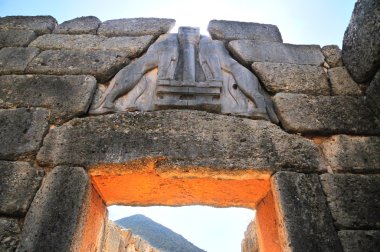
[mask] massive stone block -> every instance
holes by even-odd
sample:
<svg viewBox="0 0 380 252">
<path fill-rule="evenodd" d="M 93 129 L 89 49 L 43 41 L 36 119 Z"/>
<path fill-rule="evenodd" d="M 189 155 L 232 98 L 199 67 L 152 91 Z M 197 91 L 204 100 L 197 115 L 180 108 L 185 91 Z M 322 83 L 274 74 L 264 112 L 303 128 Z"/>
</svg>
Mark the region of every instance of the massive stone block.
<svg viewBox="0 0 380 252">
<path fill-rule="evenodd" d="M 0 74 L 23 74 L 25 69 L 26 69 L 27 65 L 33 58 L 39 54 L 40 50 L 36 48 L 14 48 L 8 47 L 10 48 L 2 48 L 0 51 Z"/>
<path fill-rule="evenodd" d="M 74 18 L 74 19 L 66 21 L 62 23 L 55 27 L 55 28 L 52 33 L 61 34 L 93 34 L 95 35 L 99 26 L 101 22 L 97 17 L 91 16 L 84 16 L 82 17 Z"/>
<path fill-rule="evenodd" d="M 355 7 L 352 14 L 350 22 L 344 35 L 342 51 L 343 62 L 356 82 L 361 83 L 371 81 L 371 80 L 380 66 L 380 20 L 379 16 L 380 10 L 380 1 L 376 0 L 360 0 L 355 3 Z"/>
<path fill-rule="evenodd" d="M 48 129 L 48 121 L 49 111 L 41 108 L 33 109 L 19 108 L 21 109 L 12 109 L 6 110 L 0 109 L 0 159 L 7 160 L 14 160 L 18 158 L 29 158 L 35 155 L 39 148 L 43 137 L 46 133 Z"/>
<path fill-rule="evenodd" d="M 171 28 L 176 24 L 174 19 L 147 18 L 127 18 L 125 19 L 108 20 L 102 23 L 101 24 L 98 30 L 98 35 L 103 35 L 108 37 L 121 36 L 137 36 L 152 35 L 156 37 L 162 34 L 169 32 Z"/>
<path fill-rule="evenodd" d="M 35 32 L 27 30 L 0 30 L 0 48 L 7 47 L 23 47 L 28 46 L 29 43 L 34 40 L 37 36 Z"/>
<path fill-rule="evenodd" d="M 277 93 L 273 99 L 277 114 L 282 124 L 286 131 L 294 133 L 330 135 L 328 134 L 360 134 L 368 135 L 380 133 L 380 121 L 372 112 L 368 107 L 362 97 L 338 96 L 310 96 L 301 94 L 281 93 Z"/>
<path fill-rule="evenodd" d="M 325 60 L 326 62 L 331 68 L 343 66 L 342 56 L 342 52 L 340 48 L 336 45 L 326 45 L 328 46 L 323 46 L 321 50 L 322 50 L 323 55 L 325 56 Z"/>
<path fill-rule="evenodd" d="M 75 119 L 55 129 L 51 130 L 44 141 L 43 147 L 38 155 L 38 162 L 46 166 L 53 166 L 57 164 L 74 164 L 88 167 L 100 163 L 123 163 L 145 158 L 165 158 L 159 162 L 159 167 L 209 167 L 216 170 L 221 169 L 231 170 L 240 169 L 256 169 L 260 171 L 290 170 L 305 171 L 317 171 L 323 169 L 318 148 L 310 141 L 298 136 L 285 133 L 279 127 L 266 121 L 255 121 L 247 119 L 225 116 L 196 111 L 168 110 L 158 112 L 115 114 L 79 119 Z"/>
<path fill-rule="evenodd" d="M 379 119 L 380 117 L 380 68 L 372 81 L 370 85 L 366 91 L 366 96 L 368 105 L 372 111 L 376 114 Z"/>
<path fill-rule="evenodd" d="M 220 20 L 211 20 L 208 25 L 208 31 L 213 39 L 226 41 L 243 39 L 264 41 L 271 42 L 282 42 L 282 38 L 279 30 L 277 26 L 268 24 L 263 24 L 248 22 L 243 22 Z"/>
<path fill-rule="evenodd" d="M 319 45 L 300 45 L 286 44 L 275 42 L 268 42 L 248 40 L 236 40 L 229 42 L 228 47 L 232 54 L 242 63 L 246 65 L 250 65 L 254 62 L 288 63 L 299 64 L 315 65 L 319 66 L 324 64 L 324 58 Z"/>
<path fill-rule="evenodd" d="M 345 252 L 359 252 L 363 251 L 370 252 L 377 252 L 380 247 L 380 230 L 343 230 L 338 232 L 341 242 Z"/>
<path fill-rule="evenodd" d="M 19 29 L 26 30 L 31 30 L 35 31 L 38 35 L 49 33 L 54 29 L 57 24 L 57 23 L 56 19 L 51 16 L 6 16 L 8 17 L 4 17 L 0 18 L 0 30 L 16 29 L 19 30 Z"/>
<path fill-rule="evenodd" d="M 280 224 L 280 236 L 283 237 L 283 245 L 284 251 L 343 251 L 338 238 L 329 209 L 328 208 L 317 174 L 304 174 L 289 172 L 278 172 L 272 178 L 272 185 L 273 195 L 277 206 L 276 206 Z"/>
<path fill-rule="evenodd" d="M 380 176 L 376 175 L 365 175 L 343 174 L 322 174 L 321 179 L 322 185 L 336 226 L 340 229 L 379 229 L 380 225 Z"/>
<path fill-rule="evenodd" d="M 39 187 L 43 177 L 43 172 L 36 169 L 26 162 L 14 162 L 0 161 L 0 214 L 11 216 L 18 216 L 23 217 L 28 209 Z"/>
<path fill-rule="evenodd" d="M 96 51 L 90 52 L 86 51 L 64 50 L 48 50 L 44 51 L 30 62 L 26 70 L 27 73 L 44 74 L 53 74 L 62 75 L 66 74 L 71 75 L 93 75 L 100 82 L 108 81 L 116 72 L 129 63 L 128 54 L 123 52 L 103 51 Z"/>
<path fill-rule="evenodd" d="M 19 220 L 17 219 L 8 218 L 0 217 L 0 251 L 8 252 L 15 251 L 19 243 L 21 228 L 20 227 Z"/>
<path fill-rule="evenodd" d="M 5 75 L 0 77 L 0 108 L 29 107 L 43 107 L 51 110 L 50 122 L 55 123 L 61 123 L 74 117 L 83 115 L 87 112 L 96 88 L 96 79 L 91 76 L 63 76 L 41 75 Z"/>
<path fill-rule="evenodd" d="M 362 94 L 358 85 L 351 77 L 345 67 L 336 67 L 328 70 L 328 75 L 330 80 L 332 92 L 332 95 L 342 95 L 359 96 Z"/>
<path fill-rule="evenodd" d="M 314 95 L 329 95 L 330 93 L 327 77 L 322 67 L 309 65 L 300 65 L 284 63 L 257 62 L 252 64 L 252 68 L 254 72 L 269 92 L 276 93 L 280 92 L 299 93 Z"/>
</svg>

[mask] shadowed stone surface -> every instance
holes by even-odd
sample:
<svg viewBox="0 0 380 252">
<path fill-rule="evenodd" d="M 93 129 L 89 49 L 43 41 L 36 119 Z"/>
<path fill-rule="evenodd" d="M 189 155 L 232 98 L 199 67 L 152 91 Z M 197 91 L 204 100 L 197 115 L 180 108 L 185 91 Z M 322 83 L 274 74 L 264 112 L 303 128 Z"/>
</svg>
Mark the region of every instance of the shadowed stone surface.
<svg viewBox="0 0 380 252">
<path fill-rule="evenodd" d="M 48 50 L 44 51 L 30 62 L 26 70 L 27 73 L 44 74 L 53 74 L 62 75 L 66 74 L 71 75 L 93 75 L 99 82 L 103 82 L 107 81 L 119 70 L 129 62 L 127 53 L 122 52 L 104 51 L 93 51 L 91 52 L 87 51 L 63 50 Z"/>
<path fill-rule="evenodd" d="M 21 230 L 20 229 L 19 220 L 15 219 L 7 218 L 0 217 L 0 251 L 7 252 L 11 252 L 15 251 L 19 243 L 20 235 Z"/>
<path fill-rule="evenodd" d="M 343 251 L 340 244 L 334 227 L 332 218 L 329 210 L 317 175 L 315 174 L 304 174 L 289 172 L 278 172 L 272 178 L 272 188 L 276 204 L 280 213 L 279 220 L 285 243 L 284 251 Z"/>
<path fill-rule="evenodd" d="M 360 96 L 361 92 L 359 87 L 357 83 L 352 79 L 345 67 L 336 67 L 328 70 L 328 75 L 330 80 L 332 91 L 332 95 L 341 95 L 356 96 Z"/>
<path fill-rule="evenodd" d="M 328 141 L 323 142 L 321 146 L 325 156 L 331 168 L 336 172 L 375 172 L 376 170 L 380 170 L 380 137 L 371 136 L 371 137 L 340 135 L 332 136 Z"/>
<path fill-rule="evenodd" d="M 0 77 L 0 108 L 29 107 L 43 107 L 51 110 L 50 122 L 57 123 L 61 123 L 75 117 L 80 116 L 86 113 L 91 101 L 96 88 L 96 79 L 91 76 L 62 76 L 40 75 L 5 75 Z"/>
<path fill-rule="evenodd" d="M 329 95 L 329 86 L 327 77 L 322 67 L 307 65 L 302 65 L 282 63 L 257 62 L 252 64 L 252 68 L 255 73 L 269 92 L 276 93 L 280 92 L 301 93 L 313 95 Z"/>
<path fill-rule="evenodd" d="M 343 42 L 342 55 L 344 64 L 351 74 L 354 80 L 359 83 L 367 82 L 371 80 L 380 66 L 380 14 L 380 0 L 362 0 L 356 2 L 351 18 L 350 22 L 345 32 Z"/>
<path fill-rule="evenodd" d="M 36 169 L 26 162 L 14 162 L 0 161 L 0 214 L 11 216 L 18 216 L 23 217 L 26 213 L 39 187 L 43 177 L 43 172 Z"/>
<path fill-rule="evenodd" d="M 264 24 L 248 22 L 243 22 L 220 20 L 211 20 L 208 25 L 207 29 L 210 34 L 212 39 L 229 41 L 230 40 L 246 39 L 251 40 L 257 40 L 271 42 L 282 42 L 282 38 L 279 30 L 277 26 L 268 24 Z"/>
<path fill-rule="evenodd" d="M 20 245 L 17 251 L 70 251 L 74 242 L 78 224 L 84 201 L 88 192 L 89 180 L 85 171 L 79 167 L 72 167 L 60 166 L 53 169 L 46 177 L 37 193 L 25 218 L 24 226 L 22 230 Z"/>
<path fill-rule="evenodd" d="M 24 30 L 0 30 L 0 48 L 5 47 L 21 47 L 28 46 L 29 43 L 34 40 L 37 36 L 34 31 Z"/>
<path fill-rule="evenodd" d="M 125 19 L 108 20 L 102 23 L 101 24 L 98 30 L 98 35 L 103 35 L 108 37 L 121 36 L 137 36 L 152 35 L 156 37 L 162 34 L 169 32 L 171 28 L 176 24 L 174 19 L 147 18 L 127 18 Z"/>
<path fill-rule="evenodd" d="M 158 112 L 116 114 L 79 119 L 75 119 L 51 131 L 44 140 L 44 145 L 38 155 L 38 162 L 44 165 L 53 166 L 57 164 L 72 164 L 88 166 L 100 163 L 121 163 L 148 157 L 168 157 L 159 164 L 163 167 L 167 166 L 208 167 L 216 169 L 226 169 L 230 170 L 251 168 L 263 171 L 281 170 L 316 171 L 323 169 L 317 147 L 310 141 L 298 136 L 287 134 L 275 125 L 265 121 L 255 121 L 247 119 L 225 116 L 196 111 L 173 110 L 157 111 Z"/>
<path fill-rule="evenodd" d="M 304 64 L 321 66 L 324 62 L 324 58 L 319 45 L 297 45 L 272 42 L 268 42 L 248 40 L 236 40 L 230 42 L 228 45 L 230 52 L 242 63 L 246 65 L 250 65 L 254 62 L 288 63 L 299 64 Z"/>
<path fill-rule="evenodd" d="M 319 177 L 321 177 L 321 181 L 335 224 L 338 229 L 380 229 L 380 175 L 365 175 L 343 174 L 324 174 Z"/>
<path fill-rule="evenodd" d="M 331 68 L 342 66 L 343 66 L 342 55 L 341 49 L 336 45 L 327 45 L 322 47 L 322 52 L 325 57 L 325 60 Z"/>
<path fill-rule="evenodd" d="M 83 16 L 85 17 L 80 17 L 70 20 L 64 22 L 60 24 L 54 29 L 53 33 L 60 34 L 96 34 L 99 26 L 101 22 L 97 17 L 91 16 Z"/>
<path fill-rule="evenodd" d="M 380 230 L 343 230 L 338 232 L 341 242 L 345 252 L 378 252 L 380 247 Z"/>
<path fill-rule="evenodd" d="M 369 87 L 366 91 L 366 96 L 368 104 L 368 105 L 371 109 L 377 116 L 379 119 L 380 117 L 380 68 L 379 70 L 372 81 Z"/>
<path fill-rule="evenodd" d="M 6 16 L 8 17 L 4 17 L 0 18 L 0 30 L 16 29 L 19 30 L 31 30 L 35 31 L 37 35 L 41 35 L 43 34 L 50 33 L 54 29 L 57 24 L 57 23 L 56 19 L 51 16 Z"/>
<path fill-rule="evenodd" d="M 48 118 L 49 114 L 48 110 L 39 108 L 33 109 L 19 108 L 21 109 L 12 109 L 6 110 L 0 109 L 0 159 L 9 160 L 13 160 L 17 158 L 29 158 L 35 154 L 38 150 L 42 141 L 43 136 L 48 131 Z"/>
<path fill-rule="evenodd" d="M 367 135 L 380 134 L 380 122 L 368 107 L 362 97 L 338 96 L 310 96 L 301 94 L 281 93 L 277 93 L 273 99 L 277 114 L 282 124 L 286 131 L 294 133 L 315 134 L 320 134 L 324 135 L 333 134 L 362 134 Z"/>
<path fill-rule="evenodd" d="M 2 48 L 0 51 L 0 74 L 23 74 L 25 69 L 26 69 L 28 63 L 36 56 L 37 56 L 40 51 L 39 49 L 35 48 L 14 48 L 8 47 L 10 48 Z"/>
</svg>

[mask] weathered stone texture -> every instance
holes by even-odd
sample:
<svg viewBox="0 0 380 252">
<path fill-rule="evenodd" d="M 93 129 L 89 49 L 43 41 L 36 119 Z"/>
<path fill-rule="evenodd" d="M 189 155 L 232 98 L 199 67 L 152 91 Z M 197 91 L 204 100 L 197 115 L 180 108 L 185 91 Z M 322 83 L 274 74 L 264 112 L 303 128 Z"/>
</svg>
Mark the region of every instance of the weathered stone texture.
<svg viewBox="0 0 380 252">
<path fill-rule="evenodd" d="M 188 111 L 169 110 L 156 112 L 116 114 L 79 119 L 74 119 L 58 128 L 51 130 L 45 139 L 43 146 L 38 155 L 38 162 L 47 166 L 53 166 L 57 164 L 72 164 L 88 166 L 100 163 L 121 163 L 149 157 L 166 157 L 164 161 L 160 162 L 161 167 L 177 166 L 182 167 L 209 167 L 215 169 L 257 169 L 261 171 L 283 170 L 316 171 L 323 169 L 318 148 L 310 141 L 298 136 L 285 133 L 277 126 L 265 121 L 255 121 L 247 119 L 225 116 L 196 111 Z"/>
<path fill-rule="evenodd" d="M 352 14 L 350 22 L 344 35 L 342 53 L 343 61 L 346 67 L 349 71 L 356 82 L 361 83 L 370 81 L 378 70 L 380 66 L 380 1 L 376 0 L 360 0 L 355 3 L 355 7 Z"/>
<path fill-rule="evenodd" d="M 244 233 L 244 237 L 241 243 L 241 251 L 244 252 L 259 252 L 259 246 L 257 236 L 255 221 L 251 221 L 246 230 Z"/>
<path fill-rule="evenodd" d="M 84 17 L 80 17 L 70 20 L 64 22 L 55 27 L 53 33 L 60 34 L 96 34 L 99 26 L 101 22 L 97 17 L 91 16 L 82 16 Z"/>
<path fill-rule="evenodd" d="M 331 68 L 343 66 L 342 56 L 342 52 L 340 48 L 336 45 L 327 45 L 322 47 L 322 52 L 325 57 L 325 60 L 329 66 Z"/>
<path fill-rule="evenodd" d="M 324 62 L 324 58 L 320 46 L 314 45 L 297 45 L 274 42 L 268 42 L 248 40 L 237 40 L 229 42 L 228 47 L 232 54 L 242 63 L 246 65 L 250 65 L 254 62 L 288 63 L 314 65 L 321 66 Z"/>
<path fill-rule="evenodd" d="M 95 77 L 89 76 L 66 76 L 38 75 L 5 75 L 0 77 L 0 108 L 29 107 L 43 107 L 51 110 L 50 122 L 55 123 L 61 123 L 74 117 L 83 115 L 87 112 L 97 85 Z"/>
<path fill-rule="evenodd" d="M 14 160 L 18 158 L 27 158 L 34 155 L 38 150 L 42 141 L 42 139 L 48 129 L 48 120 L 49 112 L 45 109 L 38 108 L 36 109 L 31 109 L 22 108 L 18 109 L 12 109 L 6 110 L 0 109 L 0 159 L 7 160 Z"/>
<path fill-rule="evenodd" d="M 323 189 L 326 195 L 327 199 L 336 227 L 340 229 L 380 229 L 380 175 L 365 175 L 343 174 L 322 174 L 321 179 Z"/>
<path fill-rule="evenodd" d="M 21 232 L 19 222 L 17 219 L 6 218 L 0 217 L 0 251 L 5 252 L 11 252 L 15 251 L 19 243 L 20 237 L 19 238 Z"/>
<path fill-rule="evenodd" d="M 357 83 L 353 80 L 348 72 L 345 67 L 336 67 L 328 70 L 328 74 L 330 81 L 333 95 L 341 95 L 356 96 L 360 96 L 361 92 L 359 87 Z"/>
<path fill-rule="evenodd" d="M 280 229 L 285 242 L 283 251 L 343 251 L 333 224 L 333 221 L 324 196 L 318 176 L 314 174 L 304 174 L 289 172 L 278 172 L 272 178 L 272 188 L 275 200 L 278 210 L 281 214 L 279 215 Z"/>
<path fill-rule="evenodd" d="M 309 65 L 301 65 L 282 63 L 257 62 L 252 64 L 252 68 L 257 77 L 258 77 L 269 92 L 276 93 L 281 92 L 300 93 L 314 95 L 329 95 L 330 93 L 327 77 L 322 67 Z"/>
<path fill-rule="evenodd" d="M 329 166 L 336 172 L 372 172 L 380 169 L 380 137 L 371 136 L 371 137 L 340 135 L 338 135 L 331 137 L 328 141 L 324 141 L 321 146 Z"/>
<path fill-rule="evenodd" d="M 264 24 L 248 22 L 243 22 L 220 20 L 211 20 L 208 25 L 208 31 L 210 34 L 212 39 L 219 40 L 227 40 L 225 41 L 243 39 L 264 41 L 271 42 L 282 42 L 281 34 L 277 26 L 268 24 Z"/>
<path fill-rule="evenodd" d="M 23 47 L 28 46 L 29 43 L 34 40 L 37 36 L 35 32 L 28 30 L 0 30 L 0 48 L 7 47 Z"/>
<path fill-rule="evenodd" d="M 156 37 L 162 34 L 169 32 L 171 28 L 176 24 L 174 19 L 147 18 L 126 18 L 128 19 L 123 19 L 109 20 L 102 23 L 101 24 L 98 30 L 98 35 L 103 35 L 108 37 L 121 36 L 137 36 L 152 35 Z"/>
<path fill-rule="evenodd" d="M 368 105 L 372 111 L 376 114 L 379 119 L 380 117 L 380 68 L 379 70 L 372 81 L 370 85 L 366 91 L 366 97 L 368 104 Z"/>
<path fill-rule="evenodd" d="M 96 51 L 90 52 L 70 50 L 48 50 L 41 53 L 30 62 L 26 70 L 27 73 L 43 74 L 72 75 L 93 75 L 100 82 L 108 81 L 116 72 L 126 65 L 129 61 L 127 53 L 122 52 L 104 51 Z"/>
<path fill-rule="evenodd" d="M 26 162 L 14 162 L 0 161 L 0 214 L 10 216 L 18 216 L 23 217 L 28 209 L 40 185 L 43 176 L 43 172 L 36 169 Z"/>
<path fill-rule="evenodd" d="M 6 48 L 2 48 L 0 51 L 0 74 L 22 74 L 26 68 L 29 62 L 36 56 L 37 56 L 40 51 L 39 49 L 35 48 L 14 48 L 8 47 Z"/>
<path fill-rule="evenodd" d="M 372 112 L 368 107 L 362 97 L 340 96 L 310 96 L 301 94 L 279 93 L 274 96 L 273 100 L 275 105 L 277 115 L 286 131 L 294 133 L 330 135 L 328 134 L 354 134 L 375 135 L 380 133 L 380 121 Z"/>
<path fill-rule="evenodd" d="M 33 201 L 25 218 L 24 225 L 22 232 L 20 245 L 17 251 L 70 251 L 77 237 L 75 237 L 78 225 L 78 221 L 82 212 L 83 204 L 87 196 L 90 182 L 86 173 L 81 167 L 74 167 L 60 166 L 53 169 L 44 180 Z"/>
<path fill-rule="evenodd" d="M 378 252 L 380 247 L 380 230 L 343 230 L 338 232 L 339 238 L 340 236 L 341 243 L 345 252 Z"/>
<path fill-rule="evenodd" d="M 54 29 L 57 24 L 57 23 L 56 19 L 51 16 L 6 16 L 8 17 L 4 17 L 0 18 L 0 30 L 8 30 L 12 29 L 23 30 L 32 30 L 38 34 L 36 35 L 40 35 L 44 34 L 49 33 Z"/>
</svg>

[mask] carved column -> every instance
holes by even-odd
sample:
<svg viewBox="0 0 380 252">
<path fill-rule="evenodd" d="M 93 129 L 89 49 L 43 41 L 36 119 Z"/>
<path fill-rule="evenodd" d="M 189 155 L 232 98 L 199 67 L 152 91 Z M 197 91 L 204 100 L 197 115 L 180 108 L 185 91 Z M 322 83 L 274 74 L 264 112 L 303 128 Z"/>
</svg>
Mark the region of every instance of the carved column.
<svg viewBox="0 0 380 252">
<path fill-rule="evenodd" d="M 180 27 L 179 29 L 178 36 L 180 44 L 182 50 L 183 64 L 183 81 L 186 81 L 195 82 L 195 50 L 196 46 L 199 42 L 200 38 L 199 28 L 185 27 Z"/>
</svg>

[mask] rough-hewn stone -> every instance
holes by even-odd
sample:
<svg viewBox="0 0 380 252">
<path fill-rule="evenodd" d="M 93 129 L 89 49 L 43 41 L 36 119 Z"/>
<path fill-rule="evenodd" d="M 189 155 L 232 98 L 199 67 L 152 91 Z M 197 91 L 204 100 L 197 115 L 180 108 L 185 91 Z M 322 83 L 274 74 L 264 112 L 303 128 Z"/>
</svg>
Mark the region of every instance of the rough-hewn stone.
<svg viewBox="0 0 380 252">
<path fill-rule="evenodd" d="M 19 220 L 15 219 L 7 218 L 0 217 L 0 251 L 5 252 L 11 252 L 15 251 L 19 243 L 20 235 L 21 230 L 20 229 Z"/>
<path fill-rule="evenodd" d="M 376 114 L 379 119 L 380 117 L 380 68 L 374 78 L 370 84 L 370 85 L 366 91 L 366 97 L 368 105 L 372 111 Z"/>
<path fill-rule="evenodd" d="M 277 93 L 273 99 L 277 115 L 286 131 L 294 133 L 315 134 L 321 134 L 325 135 L 334 134 L 361 134 L 368 135 L 380 133 L 380 122 L 366 104 L 363 97 L 339 96 L 312 96 L 300 94 L 282 93 Z"/>
<path fill-rule="evenodd" d="M 60 34 L 96 34 L 99 26 L 101 22 L 97 17 L 91 16 L 82 16 L 84 17 L 80 17 L 69 20 L 62 23 L 55 27 L 53 33 Z"/>
<path fill-rule="evenodd" d="M 333 95 L 343 95 L 356 96 L 360 96 L 361 92 L 359 87 L 357 83 L 353 80 L 348 72 L 345 67 L 336 67 L 328 70 L 328 75 L 330 80 L 332 92 Z"/>
<path fill-rule="evenodd" d="M 323 174 L 321 177 L 321 182 L 336 226 L 340 229 L 380 229 L 380 175 L 367 175 L 345 174 Z"/>
<path fill-rule="evenodd" d="M 90 182 L 86 173 L 81 167 L 72 167 L 60 166 L 53 169 L 44 180 L 33 201 L 25 218 L 24 225 L 22 231 L 20 245 L 17 251 L 70 251 L 76 238 L 75 237 L 78 225 L 78 221 L 82 212 L 83 203 L 87 196 Z"/>
<path fill-rule="evenodd" d="M 127 53 L 122 52 L 104 51 L 91 51 L 93 52 L 86 51 L 64 50 L 48 50 L 41 53 L 30 62 L 26 70 L 27 73 L 44 74 L 53 74 L 62 75 L 66 74 L 81 75 L 92 75 L 97 78 L 98 81 L 103 82 L 107 81 L 119 70 L 126 65 L 129 61 Z"/>
<path fill-rule="evenodd" d="M 0 108 L 29 107 L 43 107 L 51 110 L 50 122 L 55 123 L 61 123 L 74 117 L 83 115 L 87 112 L 96 88 L 96 79 L 91 76 L 66 76 L 38 75 L 5 75 L 0 77 Z"/>
<path fill-rule="evenodd" d="M 380 137 L 371 136 L 369 137 L 341 135 L 331 136 L 329 140 L 323 142 L 321 146 L 330 167 L 336 172 L 372 172 L 380 169 Z"/>
<path fill-rule="evenodd" d="M 232 54 L 242 63 L 246 65 L 250 65 L 254 62 L 288 63 L 314 65 L 321 66 L 324 62 L 324 58 L 319 45 L 297 45 L 274 42 L 268 42 L 248 40 L 236 40 L 229 42 L 228 47 Z"/>
<path fill-rule="evenodd" d="M 256 62 L 252 64 L 252 68 L 257 77 L 258 77 L 269 92 L 276 93 L 281 92 L 300 93 L 314 95 L 329 95 L 330 93 L 329 84 L 325 73 L 322 67 L 309 65 L 302 65 L 283 63 Z"/>
<path fill-rule="evenodd" d="M 119 36 L 137 36 L 152 35 L 156 37 L 162 34 L 169 32 L 171 28 L 176 24 L 174 19 L 147 18 L 127 18 L 125 19 L 108 20 L 102 23 L 101 24 L 98 30 L 98 35 L 103 35 L 108 37 Z"/>
<path fill-rule="evenodd" d="M 248 22 L 243 22 L 220 20 L 211 20 L 208 25 L 208 31 L 210 34 L 212 39 L 229 41 L 230 40 L 246 39 L 251 40 L 257 40 L 271 42 L 282 42 L 282 38 L 279 30 L 277 26 L 268 24 L 264 24 Z"/>
<path fill-rule="evenodd" d="M 272 178 L 272 188 L 274 197 L 279 213 L 280 231 L 284 241 L 284 251 L 342 251 L 329 209 L 328 209 L 318 176 L 315 174 L 304 174 L 289 172 L 278 172 Z M 300 236 L 302 233 L 302 239 Z"/>
<path fill-rule="evenodd" d="M 44 165 L 50 166 L 58 164 L 72 164 L 90 166 L 99 163 L 120 163 L 148 157 L 167 157 L 165 161 L 159 162 L 161 167 L 179 166 L 202 167 L 209 167 L 215 169 L 257 169 L 263 171 L 282 170 L 315 171 L 323 169 L 317 147 L 310 141 L 298 136 L 285 133 L 279 127 L 266 121 L 259 121 L 213 114 L 197 111 L 169 110 L 156 112 L 115 114 L 79 119 L 74 119 L 58 128 L 51 130 L 45 139 L 43 146 L 38 155 L 38 162 Z"/>
<path fill-rule="evenodd" d="M 37 152 L 44 136 L 48 129 L 48 118 L 49 112 L 45 109 L 38 108 L 36 109 L 31 109 L 21 108 L 19 109 L 12 109 L 6 110 L 0 109 L 0 159 L 7 160 L 13 160 L 17 158 L 25 158 L 29 157 Z"/>
<path fill-rule="evenodd" d="M 244 252 L 259 252 L 259 244 L 258 244 L 256 228 L 255 221 L 251 221 L 246 230 L 244 233 L 244 237 L 241 243 L 241 251 Z"/>
<path fill-rule="evenodd" d="M 336 45 L 327 45 L 322 47 L 322 52 L 325 57 L 325 60 L 329 66 L 329 67 L 333 68 L 336 67 L 343 66 L 342 55 L 341 49 Z"/>
<path fill-rule="evenodd" d="M 344 35 L 342 51 L 343 62 L 355 81 L 359 83 L 367 82 L 371 80 L 380 66 L 380 14 L 380 1 L 376 0 L 360 0 L 355 3 L 355 7 L 352 14 L 350 22 Z"/>
<path fill-rule="evenodd" d="M 6 16 L 8 17 L 4 17 L 0 18 L 0 30 L 7 30 L 12 29 L 31 30 L 35 31 L 38 35 L 49 33 L 54 29 L 57 24 L 57 23 L 56 19 L 51 16 Z"/>
<path fill-rule="evenodd" d="M 28 63 L 36 56 L 37 56 L 40 51 L 39 49 L 35 48 L 14 48 L 8 47 L 6 48 L 2 48 L 0 51 L 0 74 L 22 74 L 26 68 Z"/>
<path fill-rule="evenodd" d="M 26 30 L 0 30 L 0 48 L 7 47 L 23 47 L 28 46 L 29 43 L 34 40 L 37 36 L 34 31 Z"/>
<path fill-rule="evenodd" d="M 341 243 L 345 252 L 378 252 L 380 247 L 380 230 L 343 230 L 338 232 L 339 238 L 340 236 Z"/>
<path fill-rule="evenodd" d="M 0 161 L 0 214 L 11 216 L 24 216 L 40 185 L 44 173 L 36 169 L 26 162 L 14 162 Z"/>
</svg>

